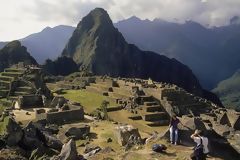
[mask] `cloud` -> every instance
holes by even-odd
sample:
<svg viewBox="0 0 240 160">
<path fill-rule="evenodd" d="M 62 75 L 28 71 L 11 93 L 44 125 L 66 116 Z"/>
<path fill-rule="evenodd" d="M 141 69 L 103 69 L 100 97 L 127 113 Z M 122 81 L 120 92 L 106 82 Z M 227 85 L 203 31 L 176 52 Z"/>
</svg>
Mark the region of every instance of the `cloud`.
<svg viewBox="0 0 240 160">
<path fill-rule="evenodd" d="M 55 26 L 60 24 L 73 25 L 75 26 L 81 19 L 84 16 L 91 10 L 97 7 L 101 7 L 107 10 L 114 22 L 130 17 L 134 15 L 143 19 L 149 19 L 160 18 L 169 21 L 176 21 L 183 22 L 187 20 L 191 20 L 196 21 L 204 25 L 217 26 L 228 24 L 230 19 L 234 16 L 240 16 L 240 0 L 20 0 L 1 0 L 0 11 L 0 18 L 1 24 L 0 29 L 0 40 L 18 38 L 25 36 L 28 34 L 39 31 L 47 26 Z"/>
</svg>

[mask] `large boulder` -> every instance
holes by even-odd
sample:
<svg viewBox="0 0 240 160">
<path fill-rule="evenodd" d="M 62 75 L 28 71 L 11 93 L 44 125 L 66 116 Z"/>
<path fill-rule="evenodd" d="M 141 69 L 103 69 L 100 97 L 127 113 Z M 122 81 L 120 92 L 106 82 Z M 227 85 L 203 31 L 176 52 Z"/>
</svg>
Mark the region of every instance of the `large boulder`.
<svg viewBox="0 0 240 160">
<path fill-rule="evenodd" d="M 88 148 L 88 151 L 85 150 L 85 152 L 86 154 L 83 156 L 85 159 L 88 159 L 89 157 L 94 156 L 96 154 L 101 151 L 101 148 L 97 146 L 97 147 L 94 147 L 94 148 Z M 86 152 L 87 152 L 87 153 Z"/>
<path fill-rule="evenodd" d="M 43 144 L 39 139 L 38 130 L 33 123 L 34 122 L 29 122 L 26 127 L 23 128 L 23 131 L 24 135 L 21 141 L 21 145 L 25 148 L 31 150 L 35 150 L 33 149 L 39 148 L 43 146 Z"/>
<path fill-rule="evenodd" d="M 61 152 L 58 156 L 54 156 L 54 157 L 50 159 L 53 160 L 80 160 L 84 159 L 80 156 L 78 156 L 78 155 L 75 142 L 72 138 L 70 141 L 69 139 L 69 142 L 63 145 L 62 148 Z"/>
<path fill-rule="evenodd" d="M 90 126 L 88 125 L 83 125 L 85 124 L 81 125 L 77 127 L 72 127 L 67 130 L 65 134 L 67 137 L 71 137 L 75 139 L 75 140 L 80 139 L 82 139 L 87 136 L 90 132 Z"/>
<path fill-rule="evenodd" d="M 62 143 L 62 142 L 53 135 L 51 133 L 44 131 L 41 132 L 41 133 L 43 140 L 44 144 L 49 147 L 57 150 L 61 150 L 63 144 Z"/>
<path fill-rule="evenodd" d="M 23 134 L 22 130 L 19 124 L 17 123 L 16 122 L 13 118 L 6 116 L 8 117 L 3 118 L 3 120 L 4 121 L 0 122 L 0 139 L 5 142 L 8 146 L 16 146 L 22 138 Z"/>
<path fill-rule="evenodd" d="M 141 139 L 141 137 L 137 128 L 132 127 L 134 126 L 128 125 L 124 125 L 126 126 L 120 126 L 116 127 L 115 135 L 118 143 L 122 146 L 125 146 L 127 143 L 128 145 L 128 143 L 132 136 L 136 141 L 142 140 Z"/>
</svg>

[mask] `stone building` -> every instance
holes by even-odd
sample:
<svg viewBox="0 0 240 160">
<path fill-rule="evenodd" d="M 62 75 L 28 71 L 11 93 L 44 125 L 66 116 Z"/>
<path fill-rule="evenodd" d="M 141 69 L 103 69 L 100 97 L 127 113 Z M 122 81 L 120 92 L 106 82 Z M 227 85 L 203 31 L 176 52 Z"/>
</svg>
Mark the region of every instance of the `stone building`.
<svg viewBox="0 0 240 160">
<path fill-rule="evenodd" d="M 15 109 L 23 109 L 36 108 L 40 108 L 44 107 L 43 99 L 41 95 L 25 95 L 23 96 L 19 96 L 17 100 L 15 101 L 14 106 Z"/>
</svg>

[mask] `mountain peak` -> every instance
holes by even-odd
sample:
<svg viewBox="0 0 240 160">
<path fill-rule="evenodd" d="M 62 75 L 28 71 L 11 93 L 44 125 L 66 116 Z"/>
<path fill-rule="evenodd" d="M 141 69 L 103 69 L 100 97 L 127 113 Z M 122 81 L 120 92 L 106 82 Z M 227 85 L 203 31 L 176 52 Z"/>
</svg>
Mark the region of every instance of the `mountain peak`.
<svg viewBox="0 0 240 160">
<path fill-rule="evenodd" d="M 77 27 L 62 53 L 63 56 L 71 57 L 77 64 L 80 68 L 88 70 L 97 75 L 107 75 L 115 77 L 128 77 L 147 78 L 151 77 L 153 80 L 167 82 L 176 84 L 190 91 L 198 92 L 201 87 L 198 81 L 189 68 L 179 62 L 157 54 L 152 52 L 145 52 L 133 45 L 128 44 L 120 32 L 114 26 L 108 14 L 104 9 L 96 8 L 85 17 L 82 20 Z M 132 18 L 136 20 L 136 17 Z"/>
<path fill-rule="evenodd" d="M 96 8 L 90 12 L 87 16 L 82 19 L 82 20 L 78 25 L 78 27 L 81 26 L 91 27 L 95 25 L 96 26 L 98 26 L 102 24 L 107 25 L 105 24 L 112 25 L 112 22 L 109 15 L 108 15 L 107 11 L 103 10 L 105 9 L 100 8 Z"/>
<path fill-rule="evenodd" d="M 20 42 L 20 41 L 15 40 L 17 41 L 14 41 L 10 42 L 3 47 L 0 51 L 0 72 L 4 70 L 2 69 L 9 67 L 13 64 L 15 64 L 19 62 L 24 62 L 26 64 L 37 64 L 37 63 L 33 57 L 32 58 L 29 52 L 28 54 L 26 47 L 22 46 Z"/>
<path fill-rule="evenodd" d="M 12 41 L 7 44 L 6 45 L 4 48 L 17 48 L 21 47 L 21 42 L 17 40 L 13 40 L 15 41 Z"/>
</svg>

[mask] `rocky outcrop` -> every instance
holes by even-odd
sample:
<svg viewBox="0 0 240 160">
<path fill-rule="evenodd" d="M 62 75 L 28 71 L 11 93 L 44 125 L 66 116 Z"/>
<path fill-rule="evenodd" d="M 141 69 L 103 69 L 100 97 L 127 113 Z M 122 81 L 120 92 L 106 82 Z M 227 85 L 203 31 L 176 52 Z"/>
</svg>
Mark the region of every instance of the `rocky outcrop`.
<svg viewBox="0 0 240 160">
<path fill-rule="evenodd" d="M 66 57 L 61 57 L 57 58 L 57 59 L 53 61 L 49 59 L 47 60 L 46 61 L 43 67 L 43 68 L 46 72 L 51 74 L 54 75 L 64 75 L 62 76 L 69 75 L 71 73 L 76 72 L 78 71 L 78 67 L 76 63 L 70 58 Z M 66 67 L 67 66 L 69 67 Z"/>
<path fill-rule="evenodd" d="M 65 134 L 67 137 L 71 137 L 75 139 L 75 140 L 80 139 L 82 139 L 87 136 L 90 132 L 90 126 L 88 125 L 81 125 L 77 127 L 72 127 L 67 130 Z"/>
<path fill-rule="evenodd" d="M 141 137 L 137 128 L 134 128 L 134 127 L 130 125 L 125 125 L 127 126 L 120 126 L 116 128 L 115 135 L 118 143 L 122 146 L 124 146 L 128 144 L 129 143 L 134 143 L 135 145 L 135 142 L 141 142 Z"/>
<path fill-rule="evenodd" d="M 36 60 L 28 53 L 26 47 L 22 46 L 20 42 L 18 41 L 13 41 L 9 43 L 0 50 L 0 71 L 2 71 L 6 68 L 12 66 L 10 65 L 16 64 L 20 62 L 25 62 L 23 63 L 29 65 L 32 64 L 37 64 Z"/>
<path fill-rule="evenodd" d="M 0 121 L 0 139 L 2 139 L 5 143 L 7 145 L 11 147 L 11 146 L 15 146 L 18 145 L 18 144 L 22 138 L 23 134 L 21 127 L 10 117 L 5 117 L 1 123 Z"/>
<path fill-rule="evenodd" d="M 77 155 L 79 154 L 77 153 L 75 141 L 71 139 L 70 141 L 69 139 L 69 142 L 63 145 L 62 148 L 61 153 L 57 156 L 54 157 L 50 160 L 82 160 L 82 157 Z"/>
<path fill-rule="evenodd" d="M 38 136 L 38 132 L 37 128 L 33 125 L 33 122 L 29 122 L 26 127 L 23 128 L 23 131 L 24 135 L 21 141 L 21 145 L 25 148 L 31 150 L 35 150 L 33 149 L 39 148 L 43 146 L 43 143 L 39 140 Z"/>
</svg>

